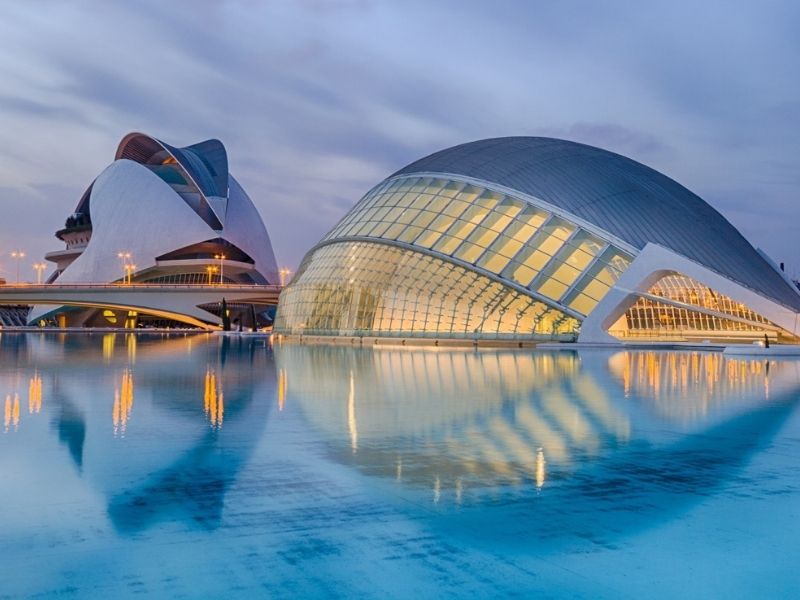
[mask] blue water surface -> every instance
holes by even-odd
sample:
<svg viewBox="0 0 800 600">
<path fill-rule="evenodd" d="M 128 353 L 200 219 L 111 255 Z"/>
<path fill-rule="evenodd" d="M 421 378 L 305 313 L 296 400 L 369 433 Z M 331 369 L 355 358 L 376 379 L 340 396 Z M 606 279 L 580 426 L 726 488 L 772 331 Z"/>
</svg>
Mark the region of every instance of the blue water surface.
<svg viewBox="0 0 800 600">
<path fill-rule="evenodd" d="M 556 351 L 302 345 L 208 335 L 50 334 L 1 333 L 0 338 L 0 401 L 5 415 L 0 440 L 0 598 L 118 598 L 142 595 L 163 598 L 534 598 L 792 598 L 800 595 L 800 360 L 728 358 L 713 352 L 632 350 Z"/>
</svg>

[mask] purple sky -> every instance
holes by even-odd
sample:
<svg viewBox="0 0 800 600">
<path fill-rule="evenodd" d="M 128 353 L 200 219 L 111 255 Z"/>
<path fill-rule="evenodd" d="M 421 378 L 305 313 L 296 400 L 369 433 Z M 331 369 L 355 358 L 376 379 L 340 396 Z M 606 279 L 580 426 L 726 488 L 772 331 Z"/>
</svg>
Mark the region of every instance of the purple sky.
<svg viewBox="0 0 800 600">
<path fill-rule="evenodd" d="M 216 136 L 226 145 L 232 170 L 262 212 L 281 266 L 296 267 L 303 255 L 370 187 L 405 164 L 439 149 L 467 141 L 505 135 L 548 135 L 589 143 L 627 155 L 669 175 L 703 197 L 792 274 L 800 275 L 798 192 L 800 188 L 800 81 L 796 75 L 800 59 L 800 4 L 793 2 L 517 2 L 333 0 L 132 2 L 77 2 L 39 0 L 2 3 L 0 28 L 0 277 L 14 278 L 9 251 L 22 247 L 31 259 L 22 267 L 23 279 L 35 277 L 29 264 L 63 245 L 53 237 L 89 183 L 111 162 L 118 142 L 128 131 L 143 131 L 179 147 Z"/>
</svg>

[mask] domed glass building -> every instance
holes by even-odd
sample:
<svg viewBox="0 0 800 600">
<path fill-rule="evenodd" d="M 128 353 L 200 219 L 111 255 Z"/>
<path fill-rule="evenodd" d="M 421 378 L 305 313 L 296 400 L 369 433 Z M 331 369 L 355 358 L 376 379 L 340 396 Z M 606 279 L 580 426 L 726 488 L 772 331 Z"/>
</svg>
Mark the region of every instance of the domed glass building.
<svg viewBox="0 0 800 600">
<path fill-rule="evenodd" d="M 623 156 L 582 144 L 550 138 L 512 137 L 478 141 L 442 150 L 401 169 L 370 190 L 304 259 L 295 278 L 281 296 L 275 328 L 280 334 L 488 340 L 543 340 L 601 342 L 628 340 L 750 340 L 797 341 L 800 330 L 800 292 L 772 261 L 751 246 L 735 228 L 702 199 L 663 174 Z"/>
</svg>

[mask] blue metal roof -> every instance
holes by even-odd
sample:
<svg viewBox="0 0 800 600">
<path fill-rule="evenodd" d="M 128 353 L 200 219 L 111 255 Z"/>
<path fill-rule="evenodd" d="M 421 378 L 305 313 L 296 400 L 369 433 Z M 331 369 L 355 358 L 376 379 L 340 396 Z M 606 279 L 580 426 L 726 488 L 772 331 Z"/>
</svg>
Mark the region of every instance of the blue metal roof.
<svg viewBox="0 0 800 600">
<path fill-rule="evenodd" d="M 393 176 L 425 172 L 446 173 L 471 177 L 502 185 L 541 199 L 601 228 L 639 249 L 653 241 L 796 310 L 800 310 L 800 296 L 725 218 L 698 196 L 668 177 L 642 164 L 620 155 L 594 147 L 565 140 L 535 137 L 507 137 L 475 141 L 439 151 L 421 159 L 396 172 Z"/>
</svg>

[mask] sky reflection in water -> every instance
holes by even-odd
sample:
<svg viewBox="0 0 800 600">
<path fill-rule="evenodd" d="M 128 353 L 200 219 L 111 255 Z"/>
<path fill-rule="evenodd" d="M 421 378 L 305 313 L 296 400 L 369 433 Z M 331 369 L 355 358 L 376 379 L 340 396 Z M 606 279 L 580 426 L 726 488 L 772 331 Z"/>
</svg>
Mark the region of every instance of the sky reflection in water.
<svg viewBox="0 0 800 600">
<path fill-rule="evenodd" d="M 766 504 L 769 498 L 797 499 L 796 468 L 784 459 L 798 451 L 797 401 L 800 396 L 800 361 L 729 359 L 714 353 L 637 351 L 525 351 L 272 345 L 266 340 L 239 340 L 211 336 L 57 335 L 0 334 L 0 396 L 5 410 L 0 445 L 4 512 L 0 517 L 0 547 L 19 567 L 0 595 L 130 593 L 141 589 L 157 595 L 247 595 L 258 589 L 274 595 L 371 595 L 376 592 L 430 596 L 455 586 L 465 593 L 538 590 L 554 595 L 616 595 L 636 583 L 615 564 L 621 555 L 652 553 L 684 520 L 691 523 L 710 501 L 722 515 L 735 501 Z M 715 525 L 738 552 L 751 533 L 735 520 Z M 779 592 L 799 582 L 789 573 L 771 582 Z M 577 578 L 567 572 L 588 552 L 593 558 Z M 680 588 L 676 578 L 668 592 L 721 591 L 719 587 Z M 101 574 L 81 557 L 100 555 L 107 569 Z M 641 581 L 660 575 L 643 559 Z M 45 568 L 30 561 L 43 551 L 52 558 Z M 490 569 L 481 576 L 467 574 L 479 564 Z M 784 551 L 788 559 L 799 554 L 796 543 Z M 660 548 L 669 555 L 686 548 Z M 759 548 L 748 542 L 755 562 Z M 125 582 L 110 574 L 127 572 Z"/>
</svg>

